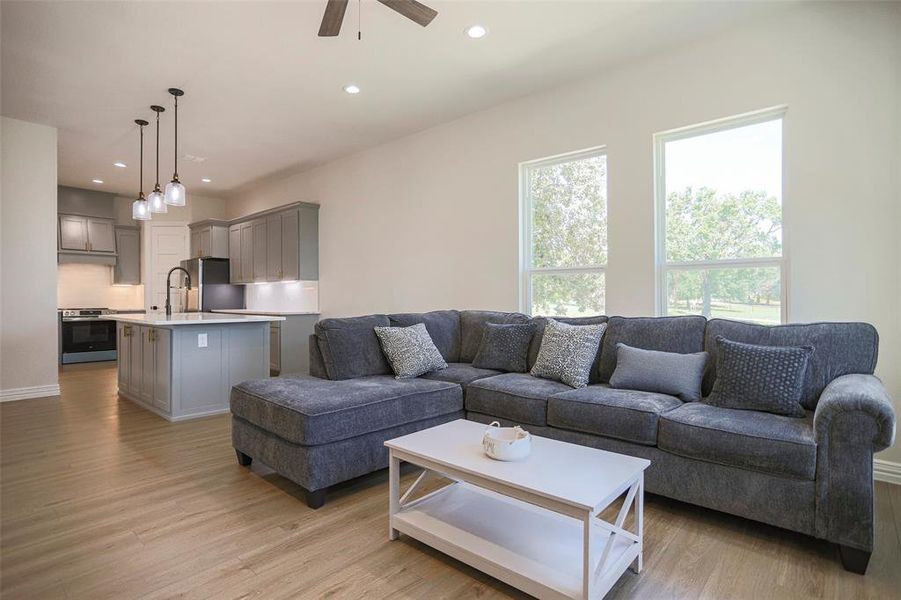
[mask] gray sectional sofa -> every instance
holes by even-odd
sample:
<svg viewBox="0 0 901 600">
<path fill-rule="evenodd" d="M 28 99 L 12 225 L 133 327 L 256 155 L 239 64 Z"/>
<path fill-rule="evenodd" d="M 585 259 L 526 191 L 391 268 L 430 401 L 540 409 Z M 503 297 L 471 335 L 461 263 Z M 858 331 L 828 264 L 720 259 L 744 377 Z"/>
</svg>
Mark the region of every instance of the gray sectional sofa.
<svg viewBox="0 0 901 600">
<path fill-rule="evenodd" d="M 448 310 L 419 314 L 376 315 L 320 321 L 310 341 L 312 375 L 248 381 L 232 389 L 233 444 L 242 465 L 256 458 L 305 488 L 309 506 L 321 507 L 329 486 L 388 466 L 384 440 L 462 417 L 484 423 L 521 424 L 533 434 L 651 459 L 645 486 L 649 492 L 771 524 L 837 543 L 846 569 L 865 573 L 874 540 L 873 454 L 894 443 L 895 415 L 889 394 L 874 375 L 879 337 L 872 326 L 862 323 L 820 323 L 771 327 L 695 316 L 650 318 L 600 317 L 560 320 L 572 323 L 609 323 L 592 369 L 590 386 L 579 389 L 524 373 L 505 373 L 472 367 L 485 323 L 527 323 L 531 317 L 517 313 Z M 805 418 L 715 407 L 701 402 L 684 402 L 670 395 L 610 388 L 607 384 L 616 365 L 616 344 L 678 353 L 710 352 L 703 391 L 709 394 L 715 379 L 716 336 L 740 342 L 776 346 L 814 346 L 804 385 Z M 374 333 L 374 326 L 406 326 L 423 322 L 449 367 L 414 379 L 395 380 Z M 545 321 L 539 317 L 529 353 L 529 367 L 537 357 Z"/>
</svg>

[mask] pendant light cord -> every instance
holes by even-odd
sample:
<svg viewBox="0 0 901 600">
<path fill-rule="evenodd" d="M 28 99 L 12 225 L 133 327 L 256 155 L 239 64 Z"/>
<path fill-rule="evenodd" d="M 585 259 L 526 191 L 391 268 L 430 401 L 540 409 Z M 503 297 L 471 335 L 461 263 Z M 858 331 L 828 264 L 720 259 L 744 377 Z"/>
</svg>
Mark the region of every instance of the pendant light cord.
<svg viewBox="0 0 901 600">
<path fill-rule="evenodd" d="M 143 196 L 143 129 L 144 125 L 140 125 L 140 165 L 139 169 L 140 177 L 140 182 L 139 197 Z"/>
<path fill-rule="evenodd" d="M 175 95 L 175 106 L 174 110 L 175 130 L 174 140 L 175 144 L 174 161 L 174 179 L 178 181 L 177 158 L 178 130 L 178 97 L 179 96 Z"/>
<path fill-rule="evenodd" d="M 157 110 L 156 115 L 156 167 L 155 186 L 155 190 L 159 190 L 159 126 L 160 114 Z"/>
</svg>

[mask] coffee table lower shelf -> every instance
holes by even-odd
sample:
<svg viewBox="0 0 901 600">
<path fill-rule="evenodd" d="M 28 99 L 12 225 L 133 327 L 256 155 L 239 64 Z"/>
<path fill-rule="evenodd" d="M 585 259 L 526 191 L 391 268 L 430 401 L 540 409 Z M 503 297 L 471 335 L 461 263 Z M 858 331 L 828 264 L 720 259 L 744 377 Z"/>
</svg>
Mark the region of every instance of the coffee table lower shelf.
<svg viewBox="0 0 901 600">
<path fill-rule="evenodd" d="M 539 598 L 568 599 L 583 599 L 584 548 L 584 523 L 578 519 L 567 516 L 463 482 L 457 482 L 420 499 L 408 502 L 391 517 L 391 527 L 479 570 Z M 602 597 L 638 557 L 641 549 L 639 542 L 614 531 L 610 524 L 595 519 L 591 535 L 592 556 L 600 558 L 611 535 L 613 539 L 602 569 L 597 573 L 597 564 L 592 564 L 589 572 L 596 573 L 592 593 L 593 599 Z"/>
</svg>

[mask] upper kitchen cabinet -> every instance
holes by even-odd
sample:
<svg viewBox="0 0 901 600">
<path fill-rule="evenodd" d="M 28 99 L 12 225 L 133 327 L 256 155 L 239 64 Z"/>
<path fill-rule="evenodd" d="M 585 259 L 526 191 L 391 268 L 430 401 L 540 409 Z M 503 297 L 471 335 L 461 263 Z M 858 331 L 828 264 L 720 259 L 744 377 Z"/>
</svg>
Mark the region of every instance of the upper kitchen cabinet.
<svg viewBox="0 0 901 600">
<path fill-rule="evenodd" d="M 116 226 L 115 231 L 116 245 L 118 257 L 113 270 L 113 283 L 117 285 L 137 285 L 141 283 L 140 251 L 140 228 L 133 226 Z"/>
<path fill-rule="evenodd" d="M 229 258 L 229 227 L 227 222 L 214 221 L 210 220 L 196 223 L 190 225 L 190 250 L 191 258 L 209 257 L 222 258 Z"/>
<path fill-rule="evenodd" d="M 58 250 L 60 254 L 60 262 L 82 261 L 99 262 L 106 264 L 114 264 L 116 255 L 116 241 L 114 219 L 106 218 L 64 214 L 60 214 L 58 218 Z M 99 260 L 89 260 L 93 258 Z"/>
</svg>

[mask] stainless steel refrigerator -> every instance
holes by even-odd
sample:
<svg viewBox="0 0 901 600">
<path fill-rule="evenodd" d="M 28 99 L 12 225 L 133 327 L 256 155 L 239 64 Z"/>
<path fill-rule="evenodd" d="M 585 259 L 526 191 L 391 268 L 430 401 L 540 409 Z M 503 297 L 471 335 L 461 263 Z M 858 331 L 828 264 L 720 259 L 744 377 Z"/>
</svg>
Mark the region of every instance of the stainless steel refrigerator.
<svg viewBox="0 0 901 600">
<path fill-rule="evenodd" d="M 233 309 L 245 307 L 245 290 L 243 285 L 231 284 L 229 280 L 229 260 L 221 258 L 195 258 L 181 261 L 180 266 L 188 271 L 191 275 L 192 287 L 187 293 L 187 312 L 208 312 L 215 309 Z"/>
</svg>

